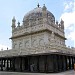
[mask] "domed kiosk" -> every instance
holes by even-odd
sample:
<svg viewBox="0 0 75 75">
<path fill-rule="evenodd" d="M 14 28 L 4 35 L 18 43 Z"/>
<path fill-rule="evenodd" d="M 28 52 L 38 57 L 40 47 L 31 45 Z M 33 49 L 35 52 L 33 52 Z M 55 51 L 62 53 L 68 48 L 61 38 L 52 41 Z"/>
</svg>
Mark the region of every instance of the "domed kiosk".
<svg viewBox="0 0 75 75">
<path fill-rule="evenodd" d="M 0 70 L 2 71 L 6 70 L 4 71 L 12 71 L 35 72 L 58 72 L 70 70 L 74 68 L 73 66 L 75 61 L 75 48 L 70 48 L 66 47 L 65 42 L 66 39 L 64 33 L 64 22 L 62 19 L 59 24 L 55 19 L 54 15 L 49 11 L 47 9 L 45 5 L 42 7 L 39 6 L 39 3 L 38 6 L 29 12 L 23 17 L 23 22 L 21 26 L 19 21 L 17 26 L 16 23 L 16 21 L 15 16 L 12 20 L 12 37 L 10 38 L 12 41 L 12 49 L 10 50 L 0 51 Z"/>
</svg>

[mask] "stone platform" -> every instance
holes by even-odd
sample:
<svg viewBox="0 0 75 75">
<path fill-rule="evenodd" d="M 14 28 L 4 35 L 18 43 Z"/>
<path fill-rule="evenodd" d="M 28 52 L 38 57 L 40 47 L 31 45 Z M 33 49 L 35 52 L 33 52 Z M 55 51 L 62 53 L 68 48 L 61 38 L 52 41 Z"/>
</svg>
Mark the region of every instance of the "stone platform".
<svg viewBox="0 0 75 75">
<path fill-rule="evenodd" d="M 68 71 L 59 73 L 28 73 L 16 72 L 8 72 L 0 71 L 0 75 L 75 75 L 75 71 L 73 70 Z"/>
</svg>

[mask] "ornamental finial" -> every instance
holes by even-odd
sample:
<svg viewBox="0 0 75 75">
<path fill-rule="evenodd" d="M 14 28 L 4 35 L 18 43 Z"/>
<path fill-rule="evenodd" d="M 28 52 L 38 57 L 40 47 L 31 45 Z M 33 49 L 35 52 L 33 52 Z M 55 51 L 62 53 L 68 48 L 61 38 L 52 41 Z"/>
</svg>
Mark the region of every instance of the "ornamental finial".
<svg viewBox="0 0 75 75">
<path fill-rule="evenodd" d="M 18 27 L 20 27 L 20 22 L 18 21 L 17 25 L 18 23 Z"/>
<path fill-rule="evenodd" d="M 39 2 L 37 6 L 38 6 L 39 9 L 40 4 L 39 6 Z"/>
<path fill-rule="evenodd" d="M 44 4 L 43 4 L 44 6 L 46 5 Z"/>
<path fill-rule="evenodd" d="M 44 3 L 43 8 L 43 10 L 46 10 L 47 9 Z"/>
</svg>

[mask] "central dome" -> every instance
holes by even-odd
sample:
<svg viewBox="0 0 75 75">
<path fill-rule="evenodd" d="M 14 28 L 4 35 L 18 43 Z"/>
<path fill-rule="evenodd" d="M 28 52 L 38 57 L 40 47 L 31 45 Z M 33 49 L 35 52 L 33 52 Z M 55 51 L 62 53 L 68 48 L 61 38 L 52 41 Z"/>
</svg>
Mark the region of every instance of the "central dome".
<svg viewBox="0 0 75 75">
<path fill-rule="evenodd" d="M 49 18 L 51 22 L 55 22 L 55 18 L 53 14 L 49 11 L 47 9 L 45 5 L 43 7 L 39 7 L 39 6 L 30 11 L 24 16 L 23 21 L 24 22 L 28 20 L 30 20 L 34 18 L 36 19 L 37 18 L 42 17 L 43 19 L 43 13 L 45 10 L 46 14 L 46 18 Z"/>
</svg>

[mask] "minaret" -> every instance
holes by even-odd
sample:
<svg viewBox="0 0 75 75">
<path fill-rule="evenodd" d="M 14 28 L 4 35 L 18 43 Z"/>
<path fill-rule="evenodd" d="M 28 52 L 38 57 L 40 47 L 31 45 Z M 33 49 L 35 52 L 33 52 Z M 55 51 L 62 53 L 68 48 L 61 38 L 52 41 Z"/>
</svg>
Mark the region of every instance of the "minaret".
<svg viewBox="0 0 75 75">
<path fill-rule="evenodd" d="M 12 22 L 12 27 L 11 25 L 12 28 L 12 32 L 15 28 L 16 26 L 16 23 L 15 25 L 16 21 L 15 17 L 13 17 Z"/>
<path fill-rule="evenodd" d="M 64 29 L 64 21 L 61 19 L 60 25 L 61 23 L 61 29 L 65 30 Z"/>
<path fill-rule="evenodd" d="M 47 10 L 46 12 L 47 9 L 45 5 L 45 3 L 42 8 L 43 13 L 43 17 L 47 17 Z"/>
<path fill-rule="evenodd" d="M 59 27 L 58 21 L 56 21 L 56 26 Z"/>
<path fill-rule="evenodd" d="M 44 24 L 47 23 L 47 9 L 44 3 L 44 6 L 42 8 L 42 12 L 43 16 L 42 14 L 43 18 L 43 22 Z"/>
</svg>

